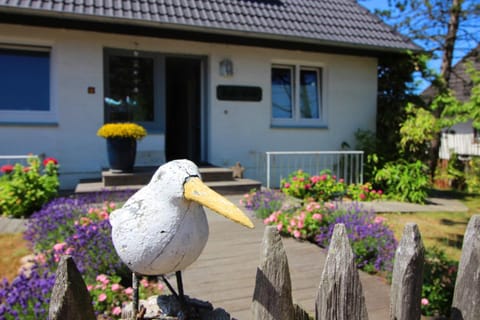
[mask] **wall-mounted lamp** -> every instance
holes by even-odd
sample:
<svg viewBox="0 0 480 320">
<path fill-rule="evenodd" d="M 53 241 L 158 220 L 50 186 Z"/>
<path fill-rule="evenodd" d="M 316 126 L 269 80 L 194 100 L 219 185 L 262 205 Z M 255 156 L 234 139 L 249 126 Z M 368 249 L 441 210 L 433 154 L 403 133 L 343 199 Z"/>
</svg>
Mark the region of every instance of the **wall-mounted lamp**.
<svg viewBox="0 0 480 320">
<path fill-rule="evenodd" d="M 221 60 L 219 64 L 219 70 L 220 76 L 225 77 L 232 77 L 234 73 L 233 66 L 233 61 L 227 58 L 222 60 Z"/>
</svg>

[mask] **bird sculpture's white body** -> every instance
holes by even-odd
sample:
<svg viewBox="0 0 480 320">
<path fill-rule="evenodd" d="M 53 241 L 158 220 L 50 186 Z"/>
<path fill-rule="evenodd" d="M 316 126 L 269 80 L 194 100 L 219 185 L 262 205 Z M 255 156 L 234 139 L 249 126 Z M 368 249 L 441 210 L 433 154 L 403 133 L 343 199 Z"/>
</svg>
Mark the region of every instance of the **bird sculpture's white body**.
<svg viewBox="0 0 480 320">
<path fill-rule="evenodd" d="M 183 270 L 196 260 L 204 248 L 208 238 L 209 229 L 204 209 L 199 203 L 185 199 L 184 194 L 184 183 L 191 177 L 199 177 L 199 171 L 195 164 L 187 160 L 176 160 L 163 165 L 156 171 L 148 185 L 142 188 L 129 199 L 122 208 L 114 211 L 110 217 L 113 244 L 122 261 L 127 264 L 130 269 L 139 274 L 148 275 L 160 275 Z"/>
</svg>

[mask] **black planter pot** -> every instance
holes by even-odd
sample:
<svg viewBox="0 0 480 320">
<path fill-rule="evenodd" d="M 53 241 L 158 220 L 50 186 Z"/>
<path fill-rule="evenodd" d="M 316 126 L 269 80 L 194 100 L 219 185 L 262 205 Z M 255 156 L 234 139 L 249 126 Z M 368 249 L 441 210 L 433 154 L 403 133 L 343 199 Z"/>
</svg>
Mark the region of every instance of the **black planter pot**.
<svg viewBox="0 0 480 320">
<path fill-rule="evenodd" d="M 132 172 L 135 160 L 136 154 L 136 139 L 128 138 L 106 138 L 107 143 L 108 161 L 109 159 L 110 169 L 114 172 Z"/>
</svg>

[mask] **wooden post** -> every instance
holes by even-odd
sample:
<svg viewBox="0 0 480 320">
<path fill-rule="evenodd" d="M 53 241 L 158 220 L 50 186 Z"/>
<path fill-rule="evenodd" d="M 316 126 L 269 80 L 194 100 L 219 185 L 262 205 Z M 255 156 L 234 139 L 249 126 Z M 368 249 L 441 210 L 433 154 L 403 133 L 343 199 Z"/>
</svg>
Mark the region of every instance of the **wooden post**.
<svg viewBox="0 0 480 320">
<path fill-rule="evenodd" d="M 368 318 L 364 295 L 353 253 L 349 242 L 344 224 L 337 224 L 334 230 L 321 279 L 316 301 L 316 314 L 315 318 L 318 320 L 332 320 L 337 319 L 348 320 L 353 319 L 364 320 Z"/>
<path fill-rule="evenodd" d="M 254 291 L 252 306 L 253 320 L 290 320 L 294 319 L 294 308 L 292 298 L 291 282 L 287 257 L 279 234 L 275 227 L 269 225 L 265 230 L 264 234 L 260 265 L 257 269 L 256 278 L 256 283 Z"/>
<path fill-rule="evenodd" d="M 421 316 L 421 296 L 423 280 L 423 272 L 425 251 L 419 230 L 417 225 L 413 223 L 406 223 L 402 238 L 395 255 L 395 261 L 392 279 L 390 306 L 390 320 L 419 320 Z"/>
<path fill-rule="evenodd" d="M 456 281 L 452 307 L 451 320 L 469 320 L 480 319 L 480 215 L 474 215 L 470 220 L 465 233 L 463 244 L 461 257 Z"/>
<path fill-rule="evenodd" d="M 51 297 L 49 308 L 49 320 L 62 320 L 66 319 L 71 320 L 95 320 L 96 318 L 93 308 L 91 298 L 82 277 L 75 264 L 71 256 L 62 256 L 56 272 L 56 278 Z"/>
</svg>

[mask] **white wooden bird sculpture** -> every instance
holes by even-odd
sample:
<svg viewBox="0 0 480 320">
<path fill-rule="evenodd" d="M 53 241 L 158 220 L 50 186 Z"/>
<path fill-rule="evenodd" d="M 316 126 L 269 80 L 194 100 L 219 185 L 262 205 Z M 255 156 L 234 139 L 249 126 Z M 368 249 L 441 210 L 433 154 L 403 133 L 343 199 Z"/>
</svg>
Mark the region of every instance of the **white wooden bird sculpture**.
<svg viewBox="0 0 480 320">
<path fill-rule="evenodd" d="M 180 294 L 181 304 L 185 302 L 184 298 L 180 272 L 190 265 L 199 257 L 207 242 L 209 231 L 206 216 L 202 205 L 232 220 L 250 228 L 255 227 L 250 219 L 235 205 L 209 188 L 201 181 L 198 167 L 192 162 L 188 160 L 174 160 L 163 165 L 156 171 L 148 185 L 144 187 L 127 200 L 123 207 L 114 211 L 110 216 L 113 244 L 121 260 L 134 272 L 141 275 L 165 275 L 176 271 L 178 288 Z"/>
</svg>

